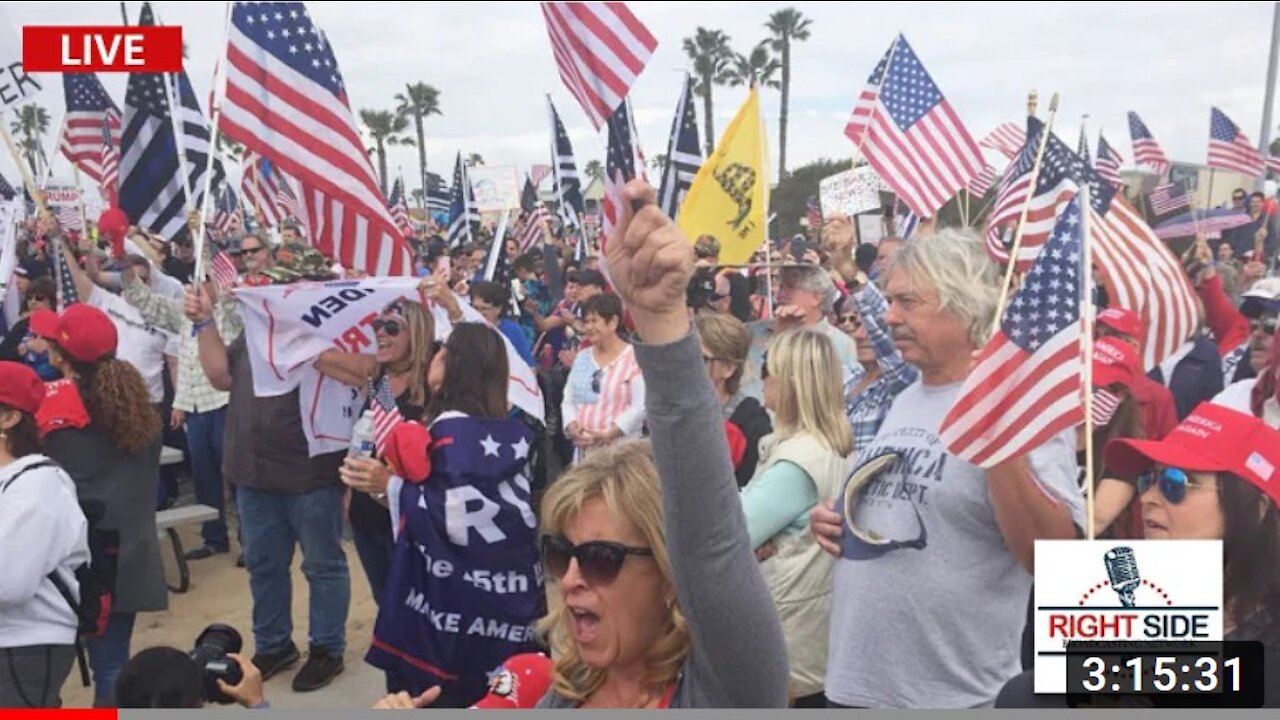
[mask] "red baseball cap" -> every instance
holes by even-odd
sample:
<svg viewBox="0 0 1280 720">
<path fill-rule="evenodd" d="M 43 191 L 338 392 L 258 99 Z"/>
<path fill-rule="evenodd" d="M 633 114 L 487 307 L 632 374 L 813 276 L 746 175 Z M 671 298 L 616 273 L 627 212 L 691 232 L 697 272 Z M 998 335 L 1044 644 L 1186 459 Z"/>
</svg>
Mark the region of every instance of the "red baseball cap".
<svg viewBox="0 0 1280 720">
<path fill-rule="evenodd" d="M 1132 389 L 1136 375 L 1140 374 L 1138 367 L 1138 359 L 1136 351 L 1128 344 L 1112 338 L 1100 338 L 1094 342 L 1092 361 L 1092 383 L 1096 388 L 1119 384 Z"/>
<path fill-rule="evenodd" d="M 45 386 L 35 371 L 25 365 L 15 362 L 5 361 L 0 363 L 0 405 L 4 405 L 31 415 L 36 413 L 45 397 Z"/>
<path fill-rule="evenodd" d="M 490 679 L 488 694 L 471 707 L 475 709 L 534 709 L 550 688 L 553 678 L 553 662 L 547 655 L 540 653 L 525 653 L 510 657 Z"/>
<path fill-rule="evenodd" d="M 1097 321 L 1102 324 L 1121 334 L 1136 340 L 1141 340 L 1143 336 L 1143 321 L 1136 312 L 1125 308 L 1115 307 L 1110 307 L 1098 314 Z"/>
<path fill-rule="evenodd" d="M 75 303 L 59 314 L 42 308 L 31 315 L 29 327 L 39 337 L 53 341 L 73 359 L 85 363 L 94 362 L 116 351 L 118 340 L 117 329 L 108 316 L 100 310 L 84 303 Z"/>
<path fill-rule="evenodd" d="M 1106 445 L 1104 455 L 1106 466 L 1123 476 L 1135 476 L 1148 472 L 1155 463 L 1191 471 L 1214 472 L 1230 472 L 1240 476 L 1260 489 L 1280 506 L 1280 433 L 1258 418 L 1209 402 L 1201 404 L 1162 440 L 1115 439 Z"/>
</svg>

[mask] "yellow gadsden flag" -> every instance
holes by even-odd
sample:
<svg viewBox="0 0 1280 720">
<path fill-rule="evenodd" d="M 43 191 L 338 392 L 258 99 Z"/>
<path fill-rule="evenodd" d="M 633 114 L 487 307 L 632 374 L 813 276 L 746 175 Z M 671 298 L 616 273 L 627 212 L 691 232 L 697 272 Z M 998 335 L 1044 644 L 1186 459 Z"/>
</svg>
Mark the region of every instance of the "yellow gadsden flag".
<svg viewBox="0 0 1280 720">
<path fill-rule="evenodd" d="M 724 133 L 713 155 L 705 161 L 695 178 L 678 214 L 678 225 L 693 243 L 703 234 L 714 236 L 721 245 L 721 264 L 740 264 L 748 262 L 753 254 L 766 241 L 769 180 L 767 145 L 760 110 L 758 89 L 752 88 L 748 97 Z"/>
</svg>

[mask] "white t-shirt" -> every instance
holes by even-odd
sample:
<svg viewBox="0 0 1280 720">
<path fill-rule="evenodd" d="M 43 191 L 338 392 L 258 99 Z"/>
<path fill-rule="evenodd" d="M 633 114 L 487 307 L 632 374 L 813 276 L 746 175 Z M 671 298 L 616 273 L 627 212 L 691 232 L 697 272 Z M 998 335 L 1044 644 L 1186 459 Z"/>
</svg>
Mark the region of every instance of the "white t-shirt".
<svg viewBox="0 0 1280 720">
<path fill-rule="evenodd" d="M 177 336 L 147 322 L 138 311 L 122 298 L 95 286 L 87 303 L 105 312 L 116 326 L 118 335 L 117 358 L 134 366 L 140 373 L 147 386 L 151 403 L 161 403 L 165 395 L 162 376 L 166 355 L 177 355 L 179 346 Z"/>
<path fill-rule="evenodd" d="M 1245 414 L 1253 415 L 1252 402 L 1253 392 L 1258 378 L 1250 378 L 1230 385 L 1213 399 L 1212 403 L 1224 406 Z M 1265 399 L 1263 405 L 1263 415 L 1262 420 L 1268 425 L 1274 428 L 1280 429 L 1280 403 L 1274 397 Z"/>
</svg>

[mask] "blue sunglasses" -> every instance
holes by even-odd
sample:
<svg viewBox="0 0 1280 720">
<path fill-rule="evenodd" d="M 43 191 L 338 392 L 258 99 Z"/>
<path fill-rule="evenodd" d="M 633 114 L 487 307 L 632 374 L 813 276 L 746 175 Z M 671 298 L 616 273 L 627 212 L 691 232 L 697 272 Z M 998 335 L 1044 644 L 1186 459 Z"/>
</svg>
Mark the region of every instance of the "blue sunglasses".
<svg viewBox="0 0 1280 720">
<path fill-rule="evenodd" d="M 1164 498 L 1174 505 L 1179 504 L 1185 499 L 1188 486 L 1195 487 L 1201 485 L 1189 479 L 1188 472 L 1178 468 L 1166 467 L 1157 474 L 1149 472 L 1138 477 L 1138 493 L 1140 497 L 1153 485 L 1157 485 Z"/>
</svg>

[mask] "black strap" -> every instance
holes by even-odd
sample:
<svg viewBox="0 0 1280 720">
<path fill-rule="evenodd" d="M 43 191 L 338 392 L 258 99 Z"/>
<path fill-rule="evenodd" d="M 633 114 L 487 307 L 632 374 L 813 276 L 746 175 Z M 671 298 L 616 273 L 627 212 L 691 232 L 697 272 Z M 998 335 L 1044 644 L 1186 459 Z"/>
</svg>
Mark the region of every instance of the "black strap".
<svg viewBox="0 0 1280 720">
<path fill-rule="evenodd" d="M 57 467 L 56 463 L 49 460 L 43 460 L 32 464 L 20 470 L 16 473 L 0 487 L 0 493 L 5 491 L 20 477 L 28 472 L 39 468 L 50 467 Z"/>
</svg>

